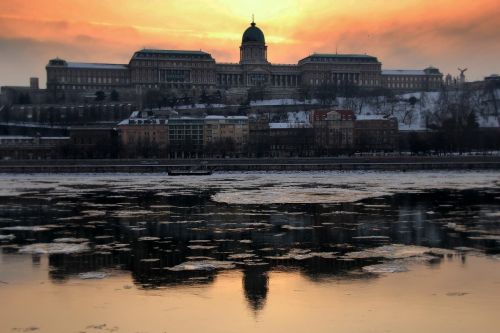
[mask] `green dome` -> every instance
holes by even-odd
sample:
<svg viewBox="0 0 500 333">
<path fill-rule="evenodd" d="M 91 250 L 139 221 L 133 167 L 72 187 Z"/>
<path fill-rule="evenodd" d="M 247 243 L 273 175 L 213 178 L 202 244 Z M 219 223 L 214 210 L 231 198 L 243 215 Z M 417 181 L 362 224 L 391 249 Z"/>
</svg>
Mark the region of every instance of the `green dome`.
<svg viewBox="0 0 500 333">
<path fill-rule="evenodd" d="M 254 22 L 252 22 L 250 27 L 246 29 L 246 30 L 243 35 L 242 39 L 242 43 L 249 42 L 259 42 L 265 44 L 265 40 L 264 33 L 258 28 Z"/>
</svg>

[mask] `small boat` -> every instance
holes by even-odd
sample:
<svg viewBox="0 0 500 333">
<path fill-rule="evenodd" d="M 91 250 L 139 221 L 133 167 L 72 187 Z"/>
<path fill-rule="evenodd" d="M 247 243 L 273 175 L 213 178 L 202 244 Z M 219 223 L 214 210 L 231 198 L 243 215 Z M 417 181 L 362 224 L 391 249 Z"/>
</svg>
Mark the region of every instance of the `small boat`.
<svg viewBox="0 0 500 333">
<path fill-rule="evenodd" d="M 168 175 L 171 176 L 183 176 L 187 175 L 194 176 L 199 176 L 210 175 L 212 174 L 212 170 L 168 170 Z"/>
</svg>

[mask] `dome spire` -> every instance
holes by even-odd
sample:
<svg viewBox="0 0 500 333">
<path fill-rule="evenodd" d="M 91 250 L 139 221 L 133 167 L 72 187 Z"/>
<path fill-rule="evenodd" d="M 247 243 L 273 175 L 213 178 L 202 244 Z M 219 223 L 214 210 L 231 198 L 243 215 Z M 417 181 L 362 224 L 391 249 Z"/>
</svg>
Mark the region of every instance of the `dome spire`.
<svg viewBox="0 0 500 333">
<path fill-rule="evenodd" d="M 255 26 L 256 24 L 255 23 L 254 14 L 252 14 L 252 19 L 251 26 Z"/>
</svg>

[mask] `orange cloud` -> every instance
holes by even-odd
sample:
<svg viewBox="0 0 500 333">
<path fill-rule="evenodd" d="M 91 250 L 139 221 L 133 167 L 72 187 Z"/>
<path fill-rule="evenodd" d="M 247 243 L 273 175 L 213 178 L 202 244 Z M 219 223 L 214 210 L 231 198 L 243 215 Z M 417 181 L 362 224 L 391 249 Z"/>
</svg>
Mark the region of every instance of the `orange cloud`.
<svg viewBox="0 0 500 333">
<path fill-rule="evenodd" d="M 29 76 L 36 75 L 45 78 L 44 67 L 49 59 L 56 56 L 78 61 L 127 63 L 134 51 L 143 47 L 190 49 L 202 49 L 211 53 L 219 62 L 238 61 L 240 37 L 249 22 L 251 14 L 255 12 L 257 24 L 264 30 L 269 48 L 269 57 L 272 62 L 296 63 L 300 59 L 315 51 L 328 52 L 367 53 L 379 57 L 385 68 L 420 68 L 432 64 L 447 72 L 455 73 L 457 65 L 469 67 L 472 78 L 479 79 L 485 75 L 500 71 L 497 56 L 500 52 L 500 42 L 497 35 L 500 30 L 500 5 L 497 0 L 363 0 L 357 1 L 323 0 L 307 1 L 293 0 L 255 1 L 215 0 L 185 0 L 181 1 L 147 0 L 84 0 L 60 1 L 3 0 L 0 5 L 0 84 L 25 84 Z"/>
</svg>

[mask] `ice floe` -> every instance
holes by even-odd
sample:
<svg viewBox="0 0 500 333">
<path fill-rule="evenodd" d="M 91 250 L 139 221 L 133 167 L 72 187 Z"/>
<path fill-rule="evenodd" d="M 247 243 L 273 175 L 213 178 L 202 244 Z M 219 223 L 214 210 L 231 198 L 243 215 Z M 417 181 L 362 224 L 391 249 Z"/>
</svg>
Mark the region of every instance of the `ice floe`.
<svg viewBox="0 0 500 333">
<path fill-rule="evenodd" d="M 160 239 L 159 237 L 149 236 L 146 236 L 138 238 L 139 241 L 159 241 Z"/>
<path fill-rule="evenodd" d="M 84 280 L 91 279 L 103 279 L 109 276 L 109 274 L 104 272 L 87 272 L 78 274 L 79 279 L 86 279 Z"/>
<path fill-rule="evenodd" d="M 357 240 L 374 241 L 386 241 L 390 240 L 390 237 L 386 236 L 356 236 L 351 238 Z"/>
<path fill-rule="evenodd" d="M 333 259 L 337 258 L 336 252 L 313 252 L 309 250 L 305 249 L 291 249 L 289 252 L 283 255 L 267 256 L 265 258 L 273 260 L 303 260 L 310 259 L 316 257 L 326 259 Z"/>
<path fill-rule="evenodd" d="M 19 249 L 19 253 L 40 254 L 68 254 L 85 252 L 90 250 L 90 249 L 87 243 L 72 244 L 66 243 L 37 243 L 23 246 Z"/>
<path fill-rule="evenodd" d="M 6 235 L 0 235 L 0 241 L 5 240 L 13 240 L 17 237 L 14 236 L 16 235 L 10 234 Z"/>
<path fill-rule="evenodd" d="M 210 271 L 217 270 L 232 269 L 236 267 L 235 263 L 230 261 L 205 260 L 199 261 L 188 261 L 172 267 L 168 267 L 167 270 L 175 272 L 190 271 Z"/>
<path fill-rule="evenodd" d="M 391 273 L 404 272 L 408 271 L 408 268 L 403 263 L 399 262 L 395 262 L 391 263 L 387 263 L 364 266 L 362 269 L 367 272 L 372 273 Z"/>
<path fill-rule="evenodd" d="M 237 254 L 232 254 L 228 256 L 228 259 L 236 259 L 236 260 L 252 258 L 256 256 L 255 254 L 249 253 L 241 253 Z"/>
<path fill-rule="evenodd" d="M 36 232 L 47 231 L 51 229 L 50 227 L 42 226 L 12 226 L 10 227 L 6 227 L 0 228 L 0 230 L 11 231 L 29 231 Z"/>
<path fill-rule="evenodd" d="M 188 245 L 187 247 L 192 250 L 209 250 L 217 248 L 217 246 L 205 245 Z"/>
<path fill-rule="evenodd" d="M 352 259 L 384 258 L 389 259 L 401 259 L 425 255 L 439 252 L 440 253 L 448 253 L 448 250 L 431 248 L 427 247 L 411 245 L 395 244 L 391 244 L 378 247 L 366 249 L 361 251 L 349 252 L 344 255 L 343 258 Z"/>
<path fill-rule="evenodd" d="M 85 238 L 80 238 L 67 237 L 63 238 L 57 238 L 53 240 L 53 242 L 58 243 L 84 243 L 89 241 L 89 239 Z"/>
</svg>

